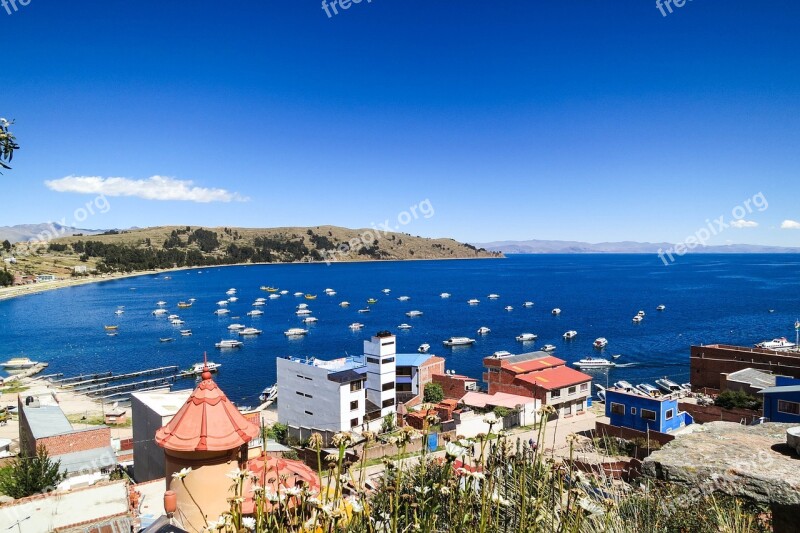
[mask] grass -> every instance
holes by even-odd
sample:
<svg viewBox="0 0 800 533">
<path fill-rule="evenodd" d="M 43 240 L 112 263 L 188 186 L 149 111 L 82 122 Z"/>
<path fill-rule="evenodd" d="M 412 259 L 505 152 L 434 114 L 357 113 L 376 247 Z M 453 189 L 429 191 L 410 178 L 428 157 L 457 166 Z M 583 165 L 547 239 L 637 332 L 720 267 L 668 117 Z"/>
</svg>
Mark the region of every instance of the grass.
<svg viewBox="0 0 800 533">
<path fill-rule="evenodd" d="M 88 416 L 81 414 L 72 414 L 67 416 L 68 421 L 73 424 L 98 425 L 105 425 L 105 421 L 103 416 L 94 414 Z M 120 428 L 132 426 L 132 421 L 129 416 L 125 422 L 127 423 L 110 425 L 110 427 L 118 427 Z"/>
<path fill-rule="evenodd" d="M 14 394 L 23 392 L 29 390 L 29 387 L 22 385 L 17 381 L 12 381 L 12 385 L 0 388 L 0 393 L 5 394 Z"/>
</svg>

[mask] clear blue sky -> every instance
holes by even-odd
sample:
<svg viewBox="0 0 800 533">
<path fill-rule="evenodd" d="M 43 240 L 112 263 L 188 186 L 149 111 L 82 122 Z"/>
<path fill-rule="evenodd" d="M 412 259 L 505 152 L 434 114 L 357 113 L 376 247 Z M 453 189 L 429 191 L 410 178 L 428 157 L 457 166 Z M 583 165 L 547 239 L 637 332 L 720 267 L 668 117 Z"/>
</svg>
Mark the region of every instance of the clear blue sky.
<svg viewBox="0 0 800 533">
<path fill-rule="evenodd" d="M 800 4 L 796 0 L 752 1 L 694 0 L 665 17 L 649 0 L 567 0 L 555 2 L 440 0 L 365 0 L 329 18 L 317 0 L 255 0 L 231 2 L 178 2 L 90 0 L 75 2 L 33 0 L 10 15 L 0 7 L 0 32 L 3 42 L 1 116 L 17 120 L 14 130 L 22 147 L 2 181 L 0 225 L 67 219 L 96 195 L 70 192 L 92 186 L 136 196 L 108 196 L 112 208 L 77 225 L 102 228 L 177 224 L 234 226 L 335 225 L 362 227 L 396 218 L 411 206 L 428 198 L 436 213 L 401 228 L 415 235 L 452 237 L 473 242 L 507 239 L 542 239 L 679 241 L 761 191 L 770 207 L 745 216 L 751 227 L 726 229 L 715 241 L 800 245 L 800 229 L 779 229 L 787 221 L 800 221 Z M 164 187 L 181 200 L 152 200 L 153 176 L 167 177 Z M 125 178 L 114 186 L 109 177 Z"/>
</svg>

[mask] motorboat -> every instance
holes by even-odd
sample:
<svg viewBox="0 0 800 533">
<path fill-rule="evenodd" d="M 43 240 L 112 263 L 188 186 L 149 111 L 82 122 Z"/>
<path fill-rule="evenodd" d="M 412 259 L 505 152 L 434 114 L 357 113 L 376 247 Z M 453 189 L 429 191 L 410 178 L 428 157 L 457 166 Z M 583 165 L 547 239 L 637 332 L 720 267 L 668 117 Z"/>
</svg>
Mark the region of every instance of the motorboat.
<svg viewBox="0 0 800 533">
<path fill-rule="evenodd" d="M 612 354 L 612 359 L 614 359 L 615 360 L 620 358 L 621 356 L 621 354 L 614 354 L 613 356 Z"/>
<path fill-rule="evenodd" d="M 252 306 L 257 307 L 266 305 L 265 304 L 265 302 L 263 301 L 257 301 L 253 302 Z"/>
<path fill-rule="evenodd" d="M 241 324 L 236 323 L 228 325 L 227 329 L 231 331 L 236 331 L 240 330 L 245 329 L 245 326 Z"/>
<path fill-rule="evenodd" d="M 166 304 L 166 302 L 162 300 L 163 301 L 159 301 L 155 304 L 161 307 L 165 306 Z"/>
<path fill-rule="evenodd" d="M 401 324 L 396 328 L 403 330 L 413 329 L 412 328 L 412 326 L 408 324 L 404 323 L 402 324 Z"/>
<path fill-rule="evenodd" d="M 289 291 L 287 290 L 281 290 L 280 292 L 279 290 L 279 294 L 283 295 L 287 295 Z"/>
<path fill-rule="evenodd" d="M 105 324 L 104 329 L 108 331 L 112 331 L 117 330 L 119 326 L 117 325 L 106 325 Z"/>
<path fill-rule="evenodd" d="M 323 290 L 326 294 L 335 293 L 334 289 L 330 288 L 327 288 Z"/>
<path fill-rule="evenodd" d="M 795 343 L 789 342 L 785 336 L 780 338 L 776 338 L 770 341 L 764 341 L 755 345 L 757 348 L 770 349 L 774 349 L 791 348 L 796 346 Z"/>
<path fill-rule="evenodd" d="M 684 392 L 683 387 L 677 383 L 665 377 L 663 378 L 655 380 L 655 384 L 660 388 L 667 393 Z"/>
<path fill-rule="evenodd" d="M 295 292 L 293 295 L 296 297 L 301 297 L 305 294 L 302 292 Z"/>
<path fill-rule="evenodd" d="M 219 349 L 230 349 L 239 348 L 243 346 L 243 342 L 238 340 L 226 339 L 219 342 L 215 344 L 215 347 Z"/>
<path fill-rule="evenodd" d="M 191 302 L 186 302 L 182 301 L 177 304 L 178 308 L 189 308 L 194 304 Z M 235 301 L 235 298 L 231 298 L 231 301 Z"/>
<path fill-rule="evenodd" d="M 638 310 L 637 316 L 639 316 L 643 318 L 645 317 L 645 311 L 641 310 L 639 312 Z"/>
<path fill-rule="evenodd" d="M 274 287 L 268 286 L 262 286 L 261 289 L 267 292 L 274 293 L 274 292 L 278 292 L 279 289 Z"/>
<path fill-rule="evenodd" d="M 481 302 L 477 299 L 471 299 L 466 302 L 470 305 L 477 305 Z"/>
<path fill-rule="evenodd" d="M 169 343 L 174 341 L 175 339 L 171 337 L 166 337 L 168 338 L 161 338 L 159 339 L 161 343 Z"/>
<path fill-rule="evenodd" d="M 551 311 L 552 315 L 557 316 L 561 314 L 561 309 L 559 308 L 555 308 Z"/>
<path fill-rule="evenodd" d="M 495 293 L 487 295 L 488 299 L 498 299 L 501 297 L 497 294 L 493 294 Z"/>
<path fill-rule="evenodd" d="M 305 299 L 310 300 L 314 300 L 318 297 L 315 295 L 309 294 L 305 294 L 304 297 Z"/>
<path fill-rule="evenodd" d="M 26 357 L 15 357 L 17 358 L 12 358 L 7 361 L 0 364 L 4 369 L 9 370 L 22 370 L 31 368 L 39 364 L 37 361 L 33 361 Z"/>
<path fill-rule="evenodd" d="M 209 361 L 205 362 L 196 363 L 190 368 L 186 370 L 184 375 L 200 375 L 206 370 L 211 373 L 216 373 L 222 365 L 214 362 Z"/>
<path fill-rule="evenodd" d="M 172 319 L 171 322 L 172 325 L 177 325 L 177 326 L 185 324 L 185 321 L 182 320 L 178 318 L 174 319 Z"/>
<path fill-rule="evenodd" d="M 617 388 L 621 389 L 627 392 L 633 392 L 637 394 L 641 394 L 641 392 L 637 389 L 629 382 L 625 380 L 616 381 L 613 386 Z"/>
<path fill-rule="evenodd" d="M 326 294 L 329 296 L 334 296 L 338 293 L 335 291 L 326 291 Z"/>
<path fill-rule="evenodd" d="M 680 385 L 683 390 L 690 393 L 692 392 L 692 387 L 691 383 L 684 383 Z"/>
<path fill-rule="evenodd" d="M 444 345 L 449 347 L 460 346 L 465 346 L 474 344 L 477 340 L 466 337 L 451 337 L 444 341 L 443 342 Z"/>
<path fill-rule="evenodd" d="M 312 314 L 312 311 L 309 309 L 298 309 L 295 314 L 298 316 L 307 316 Z"/>
<path fill-rule="evenodd" d="M 539 336 L 533 333 L 522 333 L 516 337 L 516 340 L 520 342 L 528 342 L 535 341 L 538 337 Z"/>
<path fill-rule="evenodd" d="M 593 346 L 597 349 L 602 349 L 608 345 L 608 340 L 605 338 L 601 337 L 599 338 L 598 338 L 594 341 Z"/>
<path fill-rule="evenodd" d="M 428 353 L 430 349 L 430 345 L 426 343 L 424 343 L 419 346 L 417 351 L 420 353 Z"/>
<path fill-rule="evenodd" d="M 117 309 L 114 314 L 118 316 L 124 314 L 124 310 L 120 309 Z"/>
<path fill-rule="evenodd" d="M 308 304 L 304 303 L 301 303 L 295 308 L 299 310 L 306 309 L 308 308 Z"/>
<path fill-rule="evenodd" d="M 595 384 L 598 390 L 597 395 L 598 399 L 603 402 L 607 401 L 606 400 L 606 389 L 602 386 L 598 384 Z"/>
<path fill-rule="evenodd" d="M 563 339 L 568 340 L 572 339 L 576 337 L 578 333 L 574 330 L 569 330 L 563 334 Z"/>
<path fill-rule="evenodd" d="M 374 298 L 370 298 L 367 300 L 367 304 L 371 304 L 370 305 L 374 304 L 378 302 L 378 300 Z"/>
<path fill-rule="evenodd" d="M 196 301 L 196 298 L 189 298 L 188 302 L 193 303 Z"/>
<path fill-rule="evenodd" d="M 259 400 L 263 403 L 274 402 L 277 398 L 278 392 L 278 388 L 277 383 L 271 386 L 264 389 L 259 396 Z"/>
<path fill-rule="evenodd" d="M 229 300 L 221 300 L 217 302 L 217 305 L 223 307 L 227 306 L 229 302 L 227 301 Z"/>
<path fill-rule="evenodd" d="M 185 330 L 180 330 L 181 337 L 182 336 L 191 336 L 192 334 L 192 330 L 190 329 L 183 329 Z"/>
<path fill-rule="evenodd" d="M 491 357 L 497 359 L 501 359 L 511 357 L 514 355 L 512 353 L 504 350 L 494 352 L 491 356 Z"/>
<path fill-rule="evenodd" d="M 350 305 L 351 304 L 347 301 L 343 301 L 338 305 L 341 307 L 349 307 Z"/>
<path fill-rule="evenodd" d="M 167 317 L 169 321 L 170 320 L 173 320 L 181 318 L 176 314 L 171 314 Z"/>
<path fill-rule="evenodd" d="M 487 334 L 491 332 L 490 328 L 486 327 L 487 326 L 483 326 L 479 328 L 478 327 L 477 334 L 482 335 L 483 335 Z"/>
<path fill-rule="evenodd" d="M 106 335 L 110 337 L 116 337 L 118 334 L 118 332 L 114 331 L 112 332 L 108 332 Z"/>
<path fill-rule="evenodd" d="M 351 324 L 347 327 L 352 330 L 359 330 L 363 328 L 364 326 L 364 324 L 356 322 Z"/>
<path fill-rule="evenodd" d="M 451 294 L 446 292 L 444 292 L 440 294 L 441 299 L 442 298 L 450 298 L 451 296 Z"/>
<path fill-rule="evenodd" d="M 223 309 L 225 308 L 221 309 L 216 309 L 218 310 L 214 311 L 214 314 L 219 315 L 223 315 L 228 314 L 231 312 L 227 309 Z"/>
<path fill-rule="evenodd" d="M 527 301 L 523 303 L 523 307 L 528 308 L 533 307 L 535 302 Z"/>
<path fill-rule="evenodd" d="M 358 310 L 358 313 L 369 313 L 371 310 L 368 308 L 363 308 Z"/>
<path fill-rule="evenodd" d="M 635 387 L 646 395 L 652 397 L 657 397 L 661 396 L 661 392 L 657 388 L 650 384 L 646 383 L 641 383 Z"/>
<path fill-rule="evenodd" d="M 422 316 L 423 314 L 423 312 L 418 310 L 413 310 L 406 313 L 404 314 L 409 317 L 415 317 Z"/>
<path fill-rule="evenodd" d="M 263 311 L 259 309 L 256 309 L 254 310 L 249 311 L 245 314 L 248 316 L 254 317 L 263 315 L 264 313 Z"/>
<path fill-rule="evenodd" d="M 239 330 L 238 333 L 241 336 L 249 336 L 260 335 L 263 331 L 252 327 L 246 327 L 246 328 Z"/>
<path fill-rule="evenodd" d="M 400 301 L 406 301 L 410 300 L 410 297 L 405 295 L 397 298 L 399 302 Z"/>
<path fill-rule="evenodd" d="M 318 319 L 317 317 L 310 316 L 305 318 L 302 321 L 305 323 L 315 323 L 319 320 Z"/>
<path fill-rule="evenodd" d="M 385 294 L 389 294 L 391 291 L 391 289 L 386 288 L 381 291 Z"/>
<path fill-rule="evenodd" d="M 551 344 L 545 344 L 541 349 L 542 351 L 550 353 L 556 350 L 556 346 L 555 346 Z"/>
<path fill-rule="evenodd" d="M 274 293 L 269 295 L 269 299 L 273 300 L 277 299 L 281 297 L 280 294 L 276 293 Z"/>
<path fill-rule="evenodd" d="M 225 293 L 228 295 L 233 295 L 237 293 L 237 289 L 233 288 L 231 288 Z"/>
<path fill-rule="evenodd" d="M 658 305 L 656 308 L 657 311 L 662 311 L 666 309 L 665 305 L 661 304 L 662 305 Z"/>
<path fill-rule="evenodd" d="M 637 315 L 638 316 L 634 316 L 632 320 L 634 323 L 638 323 L 642 322 L 643 318 L 641 316 Z"/>
<path fill-rule="evenodd" d="M 597 357 L 587 357 L 573 363 L 573 365 L 583 369 L 586 368 L 608 368 L 616 366 L 616 364 L 606 359 Z"/>
<path fill-rule="evenodd" d="M 504 308 L 507 311 L 513 311 L 513 307 L 509 305 Z"/>
<path fill-rule="evenodd" d="M 266 302 L 266 298 L 262 297 L 260 297 L 255 299 L 255 302 Z"/>
<path fill-rule="evenodd" d="M 285 336 L 292 337 L 303 336 L 307 334 L 308 330 L 301 328 L 291 328 L 284 332 Z"/>
<path fill-rule="evenodd" d="M 165 309 L 157 309 L 152 312 L 152 314 L 155 316 L 161 316 L 166 314 L 169 312 Z"/>
</svg>

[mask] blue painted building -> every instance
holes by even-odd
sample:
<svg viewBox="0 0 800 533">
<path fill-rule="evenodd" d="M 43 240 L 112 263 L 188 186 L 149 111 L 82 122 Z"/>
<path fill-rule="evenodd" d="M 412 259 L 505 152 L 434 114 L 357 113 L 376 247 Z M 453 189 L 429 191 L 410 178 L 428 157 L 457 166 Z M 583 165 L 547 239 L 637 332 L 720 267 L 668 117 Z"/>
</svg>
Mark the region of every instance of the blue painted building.
<svg viewBox="0 0 800 533">
<path fill-rule="evenodd" d="M 771 422 L 790 423 L 800 423 L 800 379 L 796 379 L 782 376 L 776 376 L 776 386 L 763 389 L 759 393 L 763 395 L 763 416 Z"/>
<path fill-rule="evenodd" d="M 618 389 L 611 388 L 606 390 L 606 416 L 610 417 L 610 425 L 642 431 L 655 431 L 663 433 L 668 433 L 693 423 L 692 417 L 687 413 L 679 411 L 677 398 L 668 396 L 656 397 L 644 396 Z"/>
</svg>

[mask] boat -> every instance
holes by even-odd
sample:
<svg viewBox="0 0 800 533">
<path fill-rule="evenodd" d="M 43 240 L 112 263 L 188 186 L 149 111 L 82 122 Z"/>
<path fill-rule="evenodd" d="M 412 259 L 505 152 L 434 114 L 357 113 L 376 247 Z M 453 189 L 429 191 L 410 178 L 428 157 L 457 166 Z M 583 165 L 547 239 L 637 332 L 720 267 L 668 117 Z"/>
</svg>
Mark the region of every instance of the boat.
<svg viewBox="0 0 800 533">
<path fill-rule="evenodd" d="M 166 302 L 162 300 L 156 303 L 157 305 L 162 307 L 166 305 Z"/>
<path fill-rule="evenodd" d="M 169 319 L 167 320 L 172 320 L 179 319 L 179 315 L 175 314 L 170 314 L 167 318 Z"/>
<path fill-rule="evenodd" d="M 190 303 L 194 303 L 196 300 L 195 298 L 191 298 L 188 300 Z"/>
<path fill-rule="evenodd" d="M 556 350 L 556 346 L 555 346 L 551 344 L 545 344 L 541 349 L 542 351 L 547 352 L 552 352 Z"/>
<path fill-rule="evenodd" d="M 277 383 L 271 386 L 264 389 L 259 396 L 259 400 L 263 403 L 273 402 L 277 399 L 278 391 Z"/>
<path fill-rule="evenodd" d="M 334 296 L 338 293 L 335 291 L 331 291 L 327 292 L 326 290 L 326 294 L 329 296 Z"/>
<path fill-rule="evenodd" d="M 319 320 L 318 319 L 317 317 L 309 316 L 311 317 L 307 317 L 302 320 L 305 323 L 315 323 Z"/>
<path fill-rule="evenodd" d="M 348 326 L 351 330 L 359 330 L 363 328 L 364 326 L 364 324 L 356 322 L 357 323 L 353 323 Z"/>
<path fill-rule="evenodd" d="M 247 316 L 255 317 L 256 316 L 260 316 L 264 314 L 265 313 L 261 310 L 257 309 L 253 310 L 252 310 L 246 313 Z"/>
<path fill-rule="evenodd" d="M 214 311 L 214 314 L 219 315 L 224 315 L 229 313 L 231 312 L 227 309 L 216 309 L 218 310 Z"/>
<path fill-rule="evenodd" d="M 363 308 L 358 310 L 358 313 L 369 313 L 371 310 L 368 308 Z"/>
<path fill-rule="evenodd" d="M 219 342 L 215 344 L 215 348 L 222 349 L 230 349 L 239 348 L 243 346 L 243 341 L 227 339 Z"/>
<path fill-rule="evenodd" d="M 612 355 L 612 359 L 616 359 L 615 360 L 620 358 L 621 356 L 621 354 L 614 354 L 616 355 Z"/>
<path fill-rule="evenodd" d="M 444 292 L 440 294 L 441 299 L 442 298 L 450 298 L 451 296 L 451 294 L 446 292 Z"/>
<path fill-rule="evenodd" d="M 465 346 L 474 344 L 477 340 L 466 337 L 451 337 L 444 341 L 443 342 L 444 345 L 449 347 L 460 346 Z"/>
<path fill-rule="evenodd" d="M 166 337 L 168 338 L 161 338 L 159 339 L 161 343 L 166 343 L 173 342 L 175 339 L 171 337 Z"/>
<path fill-rule="evenodd" d="M 470 305 L 477 305 L 481 302 L 477 299 L 471 299 L 466 302 Z"/>
<path fill-rule="evenodd" d="M 692 392 L 692 387 L 691 383 L 682 383 L 681 386 L 681 388 L 690 393 Z"/>
<path fill-rule="evenodd" d="M 287 295 L 289 291 L 287 290 L 282 290 L 278 293 L 282 295 Z"/>
<path fill-rule="evenodd" d="M 573 330 L 569 330 L 563 334 L 563 339 L 568 340 L 572 339 L 578 335 L 577 331 Z"/>
<path fill-rule="evenodd" d="M 263 301 L 257 301 L 253 302 L 252 306 L 257 307 L 266 305 L 265 304 L 265 302 Z"/>
<path fill-rule="evenodd" d="M 222 307 L 227 306 L 229 302 L 226 300 L 221 300 L 217 302 L 217 305 Z"/>
<path fill-rule="evenodd" d="M 349 307 L 350 305 L 351 304 L 347 301 L 343 301 L 338 305 L 341 307 Z"/>
<path fill-rule="evenodd" d="M 248 327 L 238 331 L 239 336 L 247 336 L 260 335 L 263 331 L 252 327 Z"/>
<path fill-rule="evenodd" d="M 260 297 L 255 299 L 255 302 L 266 302 L 266 298 L 262 297 Z"/>
<path fill-rule="evenodd" d="M 233 303 L 237 302 L 238 301 L 238 297 L 234 296 L 230 296 L 232 297 L 228 298 L 228 302 Z"/>
<path fill-rule="evenodd" d="M 245 329 L 245 326 L 241 324 L 235 323 L 228 326 L 227 329 L 231 331 L 235 331 L 243 329 Z"/>
<path fill-rule="evenodd" d="M 528 301 L 527 301 L 523 303 L 523 307 L 529 308 L 534 306 L 534 302 Z"/>
<path fill-rule="evenodd" d="M 106 334 L 108 335 L 106 336 L 113 337 L 114 337 L 118 335 L 118 332 L 110 332 Z"/>
<path fill-rule="evenodd" d="M 300 297 L 304 295 L 304 293 L 302 292 L 295 292 L 294 295 L 296 297 Z"/>
<path fill-rule="evenodd" d="M 184 302 L 182 301 L 177 304 L 178 308 L 190 308 L 193 304 L 190 302 Z"/>
<path fill-rule="evenodd" d="M 643 319 L 641 316 L 637 315 L 638 316 L 634 316 L 632 320 L 635 323 L 640 323 Z"/>
<path fill-rule="evenodd" d="M 637 389 L 629 382 L 624 380 L 621 380 L 614 383 L 614 387 L 624 390 L 628 392 L 633 392 L 639 394 L 642 392 Z"/>
<path fill-rule="evenodd" d="M 616 364 L 606 359 L 597 357 L 587 357 L 573 363 L 573 365 L 583 369 L 584 368 L 608 368 L 616 366 Z"/>
<path fill-rule="evenodd" d="M 405 313 L 407 317 L 415 317 L 422 316 L 423 314 L 423 312 L 418 310 L 412 310 Z"/>
<path fill-rule="evenodd" d="M 160 316 L 168 313 L 168 311 L 164 309 L 157 309 L 152 312 L 152 314 L 155 316 Z"/>
<path fill-rule="evenodd" d="M 374 304 L 378 302 L 378 300 L 374 298 L 369 298 L 367 301 L 368 304 Z"/>
<path fill-rule="evenodd" d="M 315 295 L 310 294 L 306 294 L 304 295 L 305 299 L 309 300 L 313 300 L 317 298 L 317 296 Z"/>
<path fill-rule="evenodd" d="M 208 361 L 210 362 L 206 362 L 196 363 L 190 368 L 185 371 L 183 375 L 201 375 L 207 368 L 207 372 L 216 373 L 221 366 L 221 364 Z"/>
<path fill-rule="evenodd" d="M 302 304 L 297 305 L 296 309 L 300 310 L 309 308 L 308 307 L 308 304 L 304 303 L 300 303 Z"/>
<path fill-rule="evenodd" d="M 308 330 L 300 328 L 291 328 L 284 332 L 285 336 L 292 337 L 303 336 L 307 334 Z"/>
<path fill-rule="evenodd" d="M 276 294 L 271 294 L 269 295 L 269 299 L 274 300 L 280 298 L 280 294 L 274 293 Z"/>
<path fill-rule="evenodd" d="M 17 358 L 12 358 L 7 361 L 0 364 L 4 369 L 9 370 L 22 370 L 26 369 L 31 368 L 39 364 L 37 361 L 33 361 L 26 357 L 15 357 Z"/>
<path fill-rule="evenodd" d="M 231 288 L 225 293 L 228 295 L 232 295 L 236 294 L 237 290 L 235 288 Z"/>
<path fill-rule="evenodd" d="M 608 341 L 606 338 L 600 337 L 595 340 L 593 344 L 596 349 L 602 349 L 608 345 Z"/>
<path fill-rule="evenodd" d="M 398 326 L 398 329 L 405 330 L 412 329 L 412 326 L 408 324 L 404 323 Z"/>
<path fill-rule="evenodd" d="M 124 310 L 119 309 L 117 310 L 116 310 L 114 314 L 118 316 L 124 314 Z"/>
<path fill-rule="evenodd" d="M 538 337 L 539 336 L 533 333 L 522 333 L 516 337 L 516 340 L 520 342 L 526 342 L 535 341 Z"/>
<path fill-rule="evenodd" d="M 410 297 L 405 295 L 397 298 L 399 302 L 400 301 L 406 301 L 410 300 Z"/>
<path fill-rule="evenodd" d="M 391 291 L 390 289 L 386 288 L 381 291 L 385 294 L 389 294 Z"/>
<path fill-rule="evenodd" d="M 504 308 L 507 311 L 513 311 L 513 307 L 509 305 Z"/>
<path fill-rule="evenodd" d="M 497 294 L 492 293 L 494 294 L 488 294 L 488 299 L 498 299 L 501 297 Z"/>
<path fill-rule="evenodd" d="M 326 294 L 335 293 L 334 289 L 330 288 L 327 288 L 323 290 Z"/>
<path fill-rule="evenodd" d="M 639 310 L 641 311 L 638 311 L 637 316 L 639 316 L 643 318 L 645 317 L 645 312 L 643 310 Z"/>
<path fill-rule="evenodd" d="M 491 329 L 485 326 L 483 326 L 479 328 L 478 327 L 477 334 L 484 335 L 490 333 Z"/>
<path fill-rule="evenodd" d="M 178 318 L 174 319 L 172 319 L 171 322 L 172 325 L 182 325 L 186 322 Z"/>
<path fill-rule="evenodd" d="M 657 397 L 661 396 L 661 392 L 657 388 L 650 384 L 646 383 L 641 383 L 635 387 L 646 395 L 652 397 Z"/>
<path fill-rule="evenodd" d="M 499 359 L 510 357 L 514 356 L 513 355 L 512 353 L 504 350 L 494 352 L 491 356 L 492 358 Z"/>
<path fill-rule="evenodd" d="M 681 392 L 685 391 L 682 386 L 677 383 L 665 377 L 663 378 L 655 380 L 655 384 L 664 391 L 668 393 Z"/>
<path fill-rule="evenodd" d="M 551 311 L 552 315 L 557 316 L 561 314 L 561 309 L 559 308 L 555 308 Z"/>
<path fill-rule="evenodd" d="M 263 286 L 262 285 L 261 290 L 272 293 L 280 291 L 279 290 L 279 289 L 274 287 L 268 286 Z"/>
<path fill-rule="evenodd" d="M 656 308 L 657 311 L 662 311 L 666 309 L 665 305 L 661 304 L 662 305 L 658 305 Z"/>
<path fill-rule="evenodd" d="M 754 346 L 758 348 L 769 349 L 774 349 L 791 348 L 796 346 L 795 343 L 789 342 L 785 336 L 780 338 L 776 338 L 770 341 L 762 341 Z"/>
<path fill-rule="evenodd" d="M 117 330 L 119 326 L 115 325 L 105 325 L 104 328 L 105 330 L 114 331 L 112 330 Z"/>
<path fill-rule="evenodd" d="M 312 314 L 312 311 L 309 309 L 298 309 L 295 314 L 298 316 L 307 316 Z"/>
<path fill-rule="evenodd" d="M 602 386 L 598 384 L 594 384 L 598 389 L 597 396 L 600 401 L 605 402 L 606 400 L 606 389 Z"/>
<path fill-rule="evenodd" d="M 424 343 L 419 346 L 417 351 L 420 353 L 428 353 L 430 349 L 430 345 L 426 343 Z"/>
</svg>

